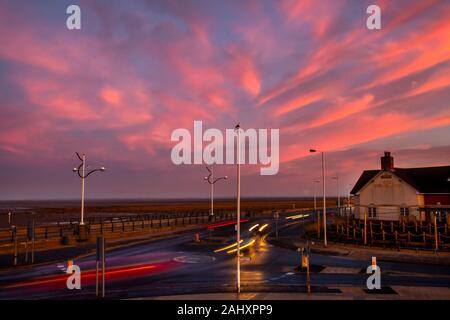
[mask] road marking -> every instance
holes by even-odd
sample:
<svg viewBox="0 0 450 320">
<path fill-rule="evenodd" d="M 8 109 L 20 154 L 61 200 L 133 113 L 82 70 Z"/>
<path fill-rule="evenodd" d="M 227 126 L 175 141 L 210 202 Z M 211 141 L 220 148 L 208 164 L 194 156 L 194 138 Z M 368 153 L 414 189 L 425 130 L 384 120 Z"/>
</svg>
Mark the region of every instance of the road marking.
<svg viewBox="0 0 450 320">
<path fill-rule="evenodd" d="M 286 272 L 288 273 L 283 274 L 280 276 L 271 278 L 270 281 L 274 281 L 279 280 L 286 277 L 294 275 L 296 273 L 290 272 Z"/>
<path fill-rule="evenodd" d="M 337 267 L 325 267 L 321 272 L 321 273 L 332 274 L 356 274 L 360 273 L 361 269 L 362 268 L 355 268 Z"/>
<path fill-rule="evenodd" d="M 188 263 L 192 264 L 199 263 L 206 263 L 215 261 L 216 259 L 215 257 L 199 255 L 193 255 L 189 256 L 183 256 L 175 257 L 173 260 L 177 262 L 184 263 Z"/>
</svg>

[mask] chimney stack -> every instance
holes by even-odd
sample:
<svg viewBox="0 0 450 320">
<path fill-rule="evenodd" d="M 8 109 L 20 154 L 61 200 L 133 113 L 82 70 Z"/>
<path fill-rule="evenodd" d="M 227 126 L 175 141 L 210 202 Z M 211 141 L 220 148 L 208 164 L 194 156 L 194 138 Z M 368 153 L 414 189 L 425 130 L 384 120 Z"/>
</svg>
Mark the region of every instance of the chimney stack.
<svg viewBox="0 0 450 320">
<path fill-rule="evenodd" d="M 394 170 L 394 160 L 390 153 L 391 152 L 385 151 L 383 157 L 381 157 L 381 169 L 386 171 L 390 171 Z"/>
</svg>

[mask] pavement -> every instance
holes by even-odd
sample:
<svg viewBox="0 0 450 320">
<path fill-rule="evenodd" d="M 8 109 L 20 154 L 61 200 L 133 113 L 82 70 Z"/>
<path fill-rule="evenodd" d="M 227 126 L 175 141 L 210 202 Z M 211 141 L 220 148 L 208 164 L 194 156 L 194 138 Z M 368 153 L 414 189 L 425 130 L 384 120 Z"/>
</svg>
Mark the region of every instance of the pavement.
<svg viewBox="0 0 450 320">
<path fill-rule="evenodd" d="M 144 298 L 139 298 L 134 300 L 203 300 L 292 300 L 387 300 L 449 300 L 450 294 L 450 288 L 420 287 L 398 286 L 391 287 L 396 292 L 391 294 L 373 293 L 367 293 L 359 287 L 339 287 L 340 293 L 298 293 L 260 292 L 247 292 L 239 294 L 233 293 L 199 294 L 189 295 L 163 296 Z"/>
</svg>

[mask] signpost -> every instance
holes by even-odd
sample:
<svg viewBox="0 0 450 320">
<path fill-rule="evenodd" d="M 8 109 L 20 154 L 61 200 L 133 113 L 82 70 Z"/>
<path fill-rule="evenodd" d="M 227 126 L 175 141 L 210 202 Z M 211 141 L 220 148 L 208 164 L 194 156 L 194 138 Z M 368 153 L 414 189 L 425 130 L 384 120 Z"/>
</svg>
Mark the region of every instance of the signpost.
<svg viewBox="0 0 450 320">
<path fill-rule="evenodd" d="M 277 210 L 276 212 L 275 210 L 274 215 L 276 230 L 276 239 L 278 239 L 278 226 L 279 214 Z"/>
<path fill-rule="evenodd" d="M 309 241 L 307 241 L 307 243 L 306 248 L 301 248 L 302 257 L 301 258 L 301 268 L 306 268 L 307 275 L 307 279 L 306 284 L 308 293 L 311 293 L 310 278 L 310 252 Z"/>
<path fill-rule="evenodd" d="M 17 229 L 15 225 L 11 226 L 11 227 L 14 244 L 14 248 L 13 265 L 16 266 L 17 264 L 17 258 L 18 254 L 17 249 L 18 242 L 17 235 Z"/>
<path fill-rule="evenodd" d="M 28 241 L 32 241 L 31 256 L 31 263 L 34 263 L 34 259 L 35 239 L 35 220 L 33 219 L 33 220 L 28 222 L 27 229 L 27 238 L 25 243 L 26 253 L 25 258 L 25 262 L 28 263 Z"/>
<path fill-rule="evenodd" d="M 33 218 L 33 220 L 28 222 L 27 229 L 27 239 L 26 246 L 28 245 L 28 241 L 32 241 L 31 256 L 31 263 L 34 263 L 34 259 L 35 243 L 35 221 Z M 26 263 L 28 260 L 28 250 L 27 248 L 26 257 Z"/>
<path fill-rule="evenodd" d="M 101 261 L 102 269 L 102 298 L 106 297 L 105 296 L 105 240 L 103 236 L 99 236 L 98 238 L 97 236 L 96 257 L 96 295 L 98 298 L 99 294 L 99 267 Z"/>
</svg>

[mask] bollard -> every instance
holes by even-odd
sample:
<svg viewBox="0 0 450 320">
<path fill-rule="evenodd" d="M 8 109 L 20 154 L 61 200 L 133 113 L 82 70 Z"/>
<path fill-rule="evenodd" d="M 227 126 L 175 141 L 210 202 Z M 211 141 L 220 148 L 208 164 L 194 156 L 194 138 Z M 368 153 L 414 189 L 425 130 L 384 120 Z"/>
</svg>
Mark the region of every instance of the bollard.
<svg viewBox="0 0 450 320">
<path fill-rule="evenodd" d="M 200 238 L 199 233 L 196 233 L 195 235 L 195 239 L 194 239 L 196 243 L 199 243 L 200 242 Z"/>
</svg>

